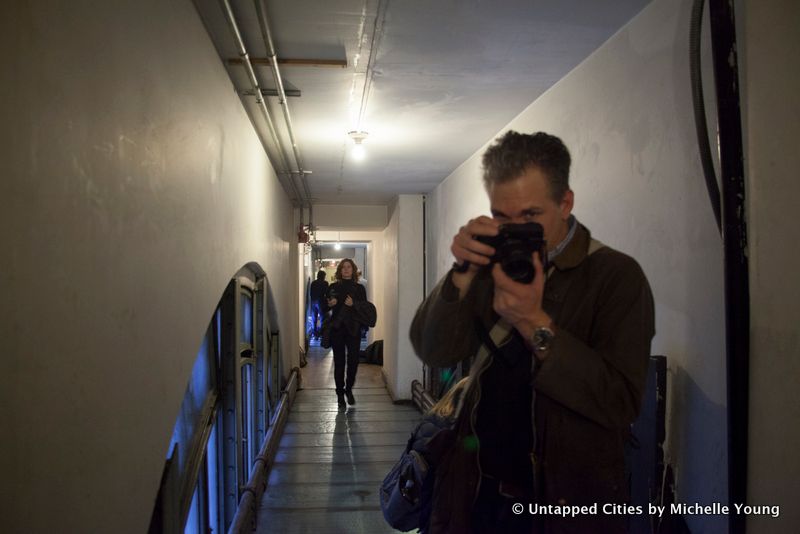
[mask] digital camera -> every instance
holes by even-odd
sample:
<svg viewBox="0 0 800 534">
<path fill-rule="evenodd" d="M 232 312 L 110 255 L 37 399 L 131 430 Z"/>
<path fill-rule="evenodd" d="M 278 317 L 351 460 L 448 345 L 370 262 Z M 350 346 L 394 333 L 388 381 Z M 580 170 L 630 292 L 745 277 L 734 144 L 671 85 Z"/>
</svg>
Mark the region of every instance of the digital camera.
<svg viewBox="0 0 800 534">
<path fill-rule="evenodd" d="M 543 233 L 543 228 L 540 224 L 533 222 L 519 224 L 505 224 L 500 227 L 498 235 L 494 236 L 476 236 L 477 240 L 494 248 L 496 253 L 489 258 L 492 263 L 499 263 L 507 276 L 520 283 L 531 283 L 535 275 L 535 269 L 532 259 L 532 253 L 539 251 L 546 252 L 546 243 Z M 542 253 L 540 257 L 546 271 L 546 253 Z"/>
</svg>

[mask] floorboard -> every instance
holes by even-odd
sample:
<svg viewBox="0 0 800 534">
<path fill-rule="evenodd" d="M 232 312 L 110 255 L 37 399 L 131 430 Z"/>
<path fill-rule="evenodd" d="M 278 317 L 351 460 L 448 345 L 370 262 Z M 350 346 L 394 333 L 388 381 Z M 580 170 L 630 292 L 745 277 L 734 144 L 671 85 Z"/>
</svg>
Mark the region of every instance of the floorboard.
<svg viewBox="0 0 800 534">
<path fill-rule="evenodd" d="M 363 432 L 357 435 L 352 436 L 352 441 L 357 445 L 367 446 L 376 445 L 405 445 L 411 434 L 411 430 L 409 427 L 408 431 L 400 432 Z M 288 434 L 283 436 L 280 443 L 280 447 L 291 447 L 334 446 L 338 440 L 336 433 L 321 433 L 319 434 Z"/>
<path fill-rule="evenodd" d="M 410 405 L 393 403 L 384 385 L 380 366 L 360 364 L 353 393 L 357 403 L 343 410 L 338 407 L 333 381 L 332 352 L 312 344 L 308 356 L 309 364 L 302 369 L 301 386 L 290 414 L 269 476 L 266 490 L 257 510 L 257 533 L 384 533 L 396 532 L 384 522 L 378 497 L 378 486 L 402 453 L 414 427 L 420 420 L 420 413 Z"/>
</svg>

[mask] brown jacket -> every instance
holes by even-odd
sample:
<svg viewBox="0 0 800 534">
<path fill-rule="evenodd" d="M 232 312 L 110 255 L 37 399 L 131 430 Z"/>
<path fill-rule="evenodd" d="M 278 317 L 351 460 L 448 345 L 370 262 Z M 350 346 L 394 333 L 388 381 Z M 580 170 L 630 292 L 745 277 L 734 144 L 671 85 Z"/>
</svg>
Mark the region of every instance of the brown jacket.
<svg viewBox="0 0 800 534">
<path fill-rule="evenodd" d="M 556 335 L 547 358 L 532 371 L 535 404 L 534 410 L 536 501 L 547 505 L 599 505 L 598 515 L 566 519 L 559 516 L 536 516 L 539 532 L 624 532 L 625 516 L 602 514 L 602 503 L 623 503 L 627 498 L 627 485 L 624 480 L 623 443 L 639 412 L 654 329 L 654 309 L 651 291 L 642 270 L 633 258 L 605 246 L 588 256 L 591 235 L 581 224 L 569 245 L 553 262 L 554 268 L 546 283 L 542 307 L 554 319 Z M 481 344 L 474 326 L 476 316 L 488 331 L 499 318 L 492 309 L 493 280 L 487 269 L 479 272 L 462 301 L 448 274 L 422 303 L 411 325 L 411 341 L 419 357 L 428 365 L 445 368 L 476 354 Z M 437 469 L 437 483 L 429 532 L 468 532 L 469 514 L 481 478 L 477 452 L 456 446 L 442 461 L 441 469 Z M 467 391 L 463 412 L 471 415 L 460 419 L 458 443 L 474 431 L 475 406 L 480 400 L 480 379 L 475 378 Z M 483 355 L 474 362 L 470 375 L 477 377 L 491 364 L 491 355 Z"/>
</svg>

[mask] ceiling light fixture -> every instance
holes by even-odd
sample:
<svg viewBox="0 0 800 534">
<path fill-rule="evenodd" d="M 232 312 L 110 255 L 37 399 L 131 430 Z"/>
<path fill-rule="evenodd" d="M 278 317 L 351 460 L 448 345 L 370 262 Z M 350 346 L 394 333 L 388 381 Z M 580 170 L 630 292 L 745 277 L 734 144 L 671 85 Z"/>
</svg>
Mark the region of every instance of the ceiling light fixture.
<svg viewBox="0 0 800 534">
<path fill-rule="evenodd" d="M 356 130 L 348 132 L 348 136 L 354 141 L 355 145 L 352 151 L 352 156 L 355 160 L 359 161 L 364 159 L 366 155 L 365 149 L 363 145 L 364 140 L 368 137 L 368 133 L 364 131 L 354 131 Z"/>
</svg>

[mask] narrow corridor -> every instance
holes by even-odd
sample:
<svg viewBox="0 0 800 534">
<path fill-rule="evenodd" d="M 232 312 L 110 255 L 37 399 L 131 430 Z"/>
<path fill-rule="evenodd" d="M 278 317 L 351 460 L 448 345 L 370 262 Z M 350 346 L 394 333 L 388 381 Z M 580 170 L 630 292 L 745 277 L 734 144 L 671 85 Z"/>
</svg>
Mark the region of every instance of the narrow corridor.
<svg viewBox="0 0 800 534">
<path fill-rule="evenodd" d="M 421 415 L 414 407 L 393 404 L 383 382 L 380 365 L 360 364 L 354 394 L 357 403 L 341 413 L 338 409 L 333 384 L 333 360 L 331 351 L 314 344 L 309 349 L 308 365 L 302 369 L 302 390 L 298 391 L 258 513 L 258 533 L 277 532 L 285 533 L 306 532 L 358 533 L 396 532 L 384 522 L 378 499 L 378 485 L 399 457 L 413 428 Z"/>
</svg>

